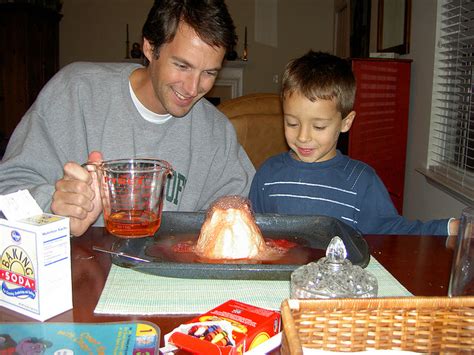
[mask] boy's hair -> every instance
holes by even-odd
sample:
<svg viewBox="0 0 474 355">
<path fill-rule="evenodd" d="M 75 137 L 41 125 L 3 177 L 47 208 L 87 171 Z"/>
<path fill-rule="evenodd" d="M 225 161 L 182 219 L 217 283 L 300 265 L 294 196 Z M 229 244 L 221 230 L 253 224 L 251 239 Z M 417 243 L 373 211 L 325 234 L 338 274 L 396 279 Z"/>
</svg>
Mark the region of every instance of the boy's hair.
<svg viewBox="0 0 474 355">
<path fill-rule="evenodd" d="M 153 7 L 150 10 L 142 30 L 142 36 L 148 40 L 153 47 L 153 55 L 158 58 L 160 49 L 163 44 L 171 42 L 175 36 L 180 21 L 184 22 L 191 27 L 204 42 L 212 46 L 225 48 L 226 52 L 234 48 L 237 41 L 237 36 L 235 32 L 235 27 L 224 0 L 155 0 Z"/>
<path fill-rule="evenodd" d="M 281 96 L 283 101 L 297 91 L 314 103 L 317 99 L 330 100 L 336 99 L 337 110 L 341 113 L 343 119 L 352 111 L 354 102 L 356 89 L 356 81 L 349 61 L 327 53 L 321 52 L 315 52 L 311 50 L 301 57 L 292 60 L 287 64 L 283 75 Z"/>
</svg>

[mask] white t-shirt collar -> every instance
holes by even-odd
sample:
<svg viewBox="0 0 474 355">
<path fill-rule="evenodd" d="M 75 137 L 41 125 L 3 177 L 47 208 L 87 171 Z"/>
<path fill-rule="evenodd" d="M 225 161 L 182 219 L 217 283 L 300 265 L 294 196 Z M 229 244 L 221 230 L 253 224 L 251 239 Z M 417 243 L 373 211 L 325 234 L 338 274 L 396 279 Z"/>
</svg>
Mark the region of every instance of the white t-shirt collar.
<svg viewBox="0 0 474 355">
<path fill-rule="evenodd" d="M 158 114 L 146 108 L 139 100 L 135 94 L 133 90 L 130 81 L 129 83 L 129 88 L 131 96 L 135 106 L 139 112 L 142 117 L 147 121 L 156 124 L 162 124 L 166 122 L 173 117 L 172 116 L 171 114 Z"/>
</svg>

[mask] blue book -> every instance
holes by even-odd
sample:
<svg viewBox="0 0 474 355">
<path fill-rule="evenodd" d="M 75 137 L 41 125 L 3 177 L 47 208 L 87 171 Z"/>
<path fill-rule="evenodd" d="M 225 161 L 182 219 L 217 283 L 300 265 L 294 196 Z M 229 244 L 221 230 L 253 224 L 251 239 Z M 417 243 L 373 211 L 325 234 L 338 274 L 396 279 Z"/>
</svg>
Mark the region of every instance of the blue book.
<svg viewBox="0 0 474 355">
<path fill-rule="evenodd" d="M 0 354 L 41 354 L 62 355 L 85 354 L 111 354 L 134 355 L 157 355 L 160 342 L 160 328 L 153 323 L 144 321 L 134 322 L 94 323 L 6 323 L 0 324 Z"/>
</svg>

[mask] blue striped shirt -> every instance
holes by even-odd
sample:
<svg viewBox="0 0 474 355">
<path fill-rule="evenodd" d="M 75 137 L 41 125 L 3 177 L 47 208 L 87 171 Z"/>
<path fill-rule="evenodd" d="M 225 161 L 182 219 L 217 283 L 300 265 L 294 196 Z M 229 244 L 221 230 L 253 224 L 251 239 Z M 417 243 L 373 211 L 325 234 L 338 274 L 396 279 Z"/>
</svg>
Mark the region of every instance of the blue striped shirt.
<svg viewBox="0 0 474 355">
<path fill-rule="evenodd" d="M 398 214 L 383 183 L 374 170 L 367 164 L 350 158 L 337 151 L 336 157 L 327 161 L 315 163 L 306 163 L 293 159 L 288 152 L 269 158 L 258 170 L 253 180 L 249 196 L 255 213 L 274 213 L 292 215 L 324 215 L 334 217 L 344 222 L 364 234 L 407 234 L 430 235 L 447 235 L 447 227 L 449 219 L 434 220 L 425 222 L 408 220 Z"/>
</svg>

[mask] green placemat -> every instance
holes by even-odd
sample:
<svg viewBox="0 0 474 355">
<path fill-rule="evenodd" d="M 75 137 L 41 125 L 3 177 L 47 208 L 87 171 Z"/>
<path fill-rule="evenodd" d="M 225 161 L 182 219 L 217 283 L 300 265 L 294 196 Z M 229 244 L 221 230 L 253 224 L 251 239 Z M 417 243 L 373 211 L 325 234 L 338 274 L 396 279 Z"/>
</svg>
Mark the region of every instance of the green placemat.
<svg viewBox="0 0 474 355">
<path fill-rule="evenodd" d="M 212 280 L 171 278 L 151 275 L 113 265 L 112 266 L 102 293 L 94 312 L 98 314 L 132 314 L 141 315 L 174 314 L 201 314 L 230 299 L 236 300 L 264 308 L 279 310 L 282 300 L 289 297 L 290 292 L 289 281 L 233 280 Z M 408 296 L 412 294 L 396 280 L 375 258 L 371 256 L 371 260 L 366 269 L 377 277 L 380 297 L 395 296 Z"/>
</svg>

